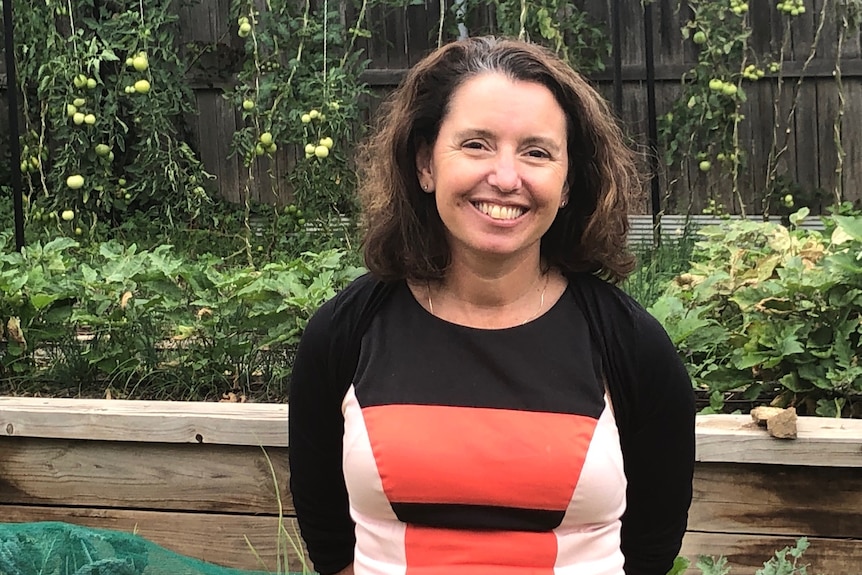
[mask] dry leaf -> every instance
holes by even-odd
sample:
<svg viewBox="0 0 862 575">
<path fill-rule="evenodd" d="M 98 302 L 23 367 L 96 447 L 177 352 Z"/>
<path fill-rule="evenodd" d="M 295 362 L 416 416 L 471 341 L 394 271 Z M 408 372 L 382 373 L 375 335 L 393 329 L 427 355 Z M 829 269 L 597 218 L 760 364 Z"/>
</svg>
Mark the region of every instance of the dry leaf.
<svg viewBox="0 0 862 575">
<path fill-rule="evenodd" d="M 207 317 L 211 317 L 213 314 L 213 310 L 207 307 L 202 307 L 204 308 L 199 309 L 196 314 L 199 320 L 206 316 Z"/>
<path fill-rule="evenodd" d="M 17 317 L 10 317 L 6 325 L 8 338 L 16 342 L 25 348 L 27 344 L 22 330 L 20 326 L 20 319 Z"/>
<path fill-rule="evenodd" d="M 128 303 L 132 297 L 132 292 L 130 291 L 125 291 L 121 297 L 120 304 L 121 309 L 126 309 Z"/>
<path fill-rule="evenodd" d="M 111 400 L 113 399 L 112 395 L 111 390 L 110 388 L 106 388 L 105 393 L 105 399 L 107 400 Z"/>
<path fill-rule="evenodd" d="M 247 397 L 243 394 L 237 394 L 233 392 L 223 393 L 222 399 L 219 400 L 219 402 L 226 403 L 244 403 L 247 401 Z"/>
</svg>

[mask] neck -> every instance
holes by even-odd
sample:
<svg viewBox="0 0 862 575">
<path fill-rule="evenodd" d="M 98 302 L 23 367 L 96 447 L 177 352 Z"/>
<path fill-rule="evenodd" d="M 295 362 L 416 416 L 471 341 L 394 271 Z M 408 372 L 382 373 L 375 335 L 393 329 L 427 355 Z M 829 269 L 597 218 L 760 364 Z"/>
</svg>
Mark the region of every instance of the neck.
<svg viewBox="0 0 862 575">
<path fill-rule="evenodd" d="M 479 309 L 497 309 L 515 304 L 542 287 L 545 278 L 540 259 L 536 253 L 535 257 L 525 257 L 501 266 L 496 262 L 466 262 L 462 260 L 454 260 L 447 271 L 445 278 L 435 287 L 435 292 L 443 292 L 448 296 L 463 303 Z"/>
</svg>

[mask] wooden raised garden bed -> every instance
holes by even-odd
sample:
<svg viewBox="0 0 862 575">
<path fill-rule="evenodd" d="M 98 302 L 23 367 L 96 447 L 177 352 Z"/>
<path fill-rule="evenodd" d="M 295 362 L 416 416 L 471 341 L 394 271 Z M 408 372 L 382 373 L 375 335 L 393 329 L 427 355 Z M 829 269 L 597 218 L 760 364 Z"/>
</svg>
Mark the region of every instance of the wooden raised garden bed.
<svg viewBox="0 0 862 575">
<path fill-rule="evenodd" d="M 134 532 L 177 552 L 227 566 L 249 569 L 263 568 L 249 548 L 246 537 L 270 569 L 275 565 L 279 505 L 273 480 L 275 474 L 288 531 L 293 531 L 293 511 L 287 487 L 287 405 L 267 404 L 201 403 L 101 400 L 0 398 L 0 522 L 64 521 L 94 527 Z M 811 572 L 826 575 L 859 575 L 862 563 L 862 421 L 800 418 L 798 440 L 778 440 L 748 425 L 748 416 L 699 416 L 697 427 L 698 453 L 692 510 L 682 553 L 693 558 L 700 554 L 727 556 L 736 575 L 751 574 L 778 548 L 793 544 L 797 536 L 809 536 L 812 545 L 805 556 Z M 299 570 L 296 559 L 290 569 Z"/>
</svg>

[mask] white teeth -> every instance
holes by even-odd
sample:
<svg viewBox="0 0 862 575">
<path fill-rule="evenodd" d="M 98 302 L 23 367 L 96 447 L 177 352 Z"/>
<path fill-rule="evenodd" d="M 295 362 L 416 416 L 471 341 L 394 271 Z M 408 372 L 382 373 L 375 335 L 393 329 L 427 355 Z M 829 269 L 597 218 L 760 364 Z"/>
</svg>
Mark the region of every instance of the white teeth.
<svg viewBox="0 0 862 575">
<path fill-rule="evenodd" d="M 512 220 L 517 218 L 524 214 L 525 210 L 523 208 L 511 206 L 502 206 L 485 202 L 473 204 L 483 213 L 489 216 L 493 219 L 500 220 Z"/>
</svg>

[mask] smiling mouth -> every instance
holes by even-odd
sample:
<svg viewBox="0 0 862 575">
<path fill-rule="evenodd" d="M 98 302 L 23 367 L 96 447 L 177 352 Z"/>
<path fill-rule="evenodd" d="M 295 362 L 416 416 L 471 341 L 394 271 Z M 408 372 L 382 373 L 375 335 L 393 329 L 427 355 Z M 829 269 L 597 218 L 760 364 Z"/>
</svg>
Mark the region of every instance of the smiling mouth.
<svg viewBox="0 0 862 575">
<path fill-rule="evenodd" d="M 473 204 L 476 209 L 495 220 L 513 220 L 519 218 L 528 211 L 525 208 L 513 206 L 502 206 L 495 204 L 484 202 L 474 202 Z"/>
</svg>

